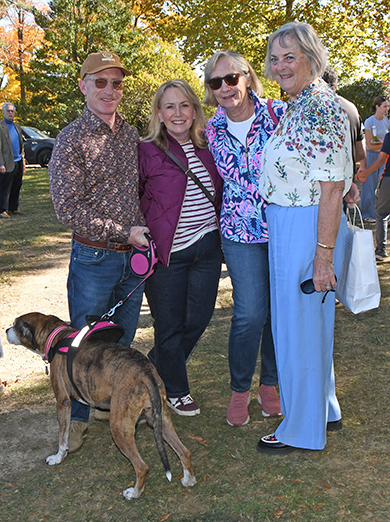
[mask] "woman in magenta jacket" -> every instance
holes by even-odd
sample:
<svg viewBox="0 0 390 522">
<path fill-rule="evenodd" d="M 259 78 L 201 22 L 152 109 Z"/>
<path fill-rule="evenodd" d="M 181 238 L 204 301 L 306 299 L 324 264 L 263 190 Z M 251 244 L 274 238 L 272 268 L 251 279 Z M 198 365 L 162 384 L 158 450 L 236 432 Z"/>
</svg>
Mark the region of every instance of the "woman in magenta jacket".
<svg viewBox="0 0 390 522">
<path fill-rule="evenodd" d="M 158 270 L 146 281 L 145 291 L 154 321 L 155 339 L 154 346 L 148 356 L 156 367 L 165 384 L 169 406 L 180 415 L 192 416 L 201 412 L 190 393 L 186 367 L 186 361 L 210 321 L 215 305 L 221 268 L 221 253 L 217 214 L 213 205 L 202 191 L 166 153 L 168 149 L 188 168 L 197 176 L 210 193 L 214 195 L 217 207 L 221 207 L 222 181 L 216 169 L 203 132 L 205 120 L 199 99 L 186 81 L 173 79 L 161 85 L 154 98 L 148 136 L 139 145 L 141 209 L 158 249 L 159 261 Z"/>
</svg>

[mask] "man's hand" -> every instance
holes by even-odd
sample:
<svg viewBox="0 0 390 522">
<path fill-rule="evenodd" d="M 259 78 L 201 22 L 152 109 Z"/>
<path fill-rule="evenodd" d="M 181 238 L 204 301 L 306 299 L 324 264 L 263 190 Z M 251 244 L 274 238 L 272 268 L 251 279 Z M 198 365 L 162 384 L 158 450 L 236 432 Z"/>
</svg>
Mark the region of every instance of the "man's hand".
<svg viewBox="0 0 390 522">
<path fill-rule="evenodd" d="M 1 165 L 0 168 L 0 173 L 4 173 L 6 172 L 5 165 Z"/>
<path fill-rule="evenodd" d="M 139 226 L 134 226 L 136 227 L 131 227 L 131 230 L 130 235 L 127 242 L 131 244 L 133 244 L 138 247 L 144 246 L 147 247 L 149 246 L 149 242 L 145 236 L 145 234 L 150 232 L 148 228 L 147 227 Z"/>
</svg>

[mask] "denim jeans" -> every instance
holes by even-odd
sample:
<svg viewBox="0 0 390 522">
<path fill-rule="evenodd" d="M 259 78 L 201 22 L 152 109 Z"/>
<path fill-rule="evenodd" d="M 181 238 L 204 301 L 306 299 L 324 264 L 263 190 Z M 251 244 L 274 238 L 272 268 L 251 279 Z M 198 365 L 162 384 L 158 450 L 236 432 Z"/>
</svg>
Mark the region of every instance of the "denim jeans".
<svg viewBox="0 0 390 522">
<path fill-rule="evenodd" d="M 233 288 L 233 314 L 229 339 L 229 361 L 232 391 L 245 392 L 250 389 L 261 341 L 261 364 L 260 383 L 269 386 L 274 386 L 278 383 L 274 347 L 271 330 L 270 316 L 268 244 L 264 243 L 251 244 L 235 242 L 222 237 L 222 245 L 226 263 Z"/>
<path fill-rule="evenodd" d="M 361 184 L 361 196 L 360 207 L 363 219 L 370 218 L 375 218 L 375 208 L 376 192 L 377 186 L 382 174 L 384 169 L 384 164 L 382 166 L 370 174 L 367 178 L 365 182 Z M 366 166 L 369 167 L 375 161 L 379 158 L 379 151 L 372 151 L 368 149 L 367 151 Z"/>
<path fill-rule="evenodd" d="M 175 398 L 184 396 L 190 393 L 187 375 L 186 362 L 197 342 L 206 328 L 213 314 L 221 271 L 221 252 L 219 234 L 217 230 L 205 235 L 201 240 L 183 250 L 171 254 L 169 266 L 165 268 L 160 264 L 154 274 L 147 280 L 145 288 L 146 294 L 154 321 L 155 343 L 148 356 L 155 366 L 165 385 L 168 397 Z"/>
<path fill-rule="evenodd" d="M 81 328 L 86 324 L 85 315 L 96 315 L 101 316 L 107 312 L 122 299 L 123 299 L 142 281 L 130 271 L 129 264 L 130 252 L 118 252 L 85 246 L 73 241 L 68 279 L 68 298 L 71 326 L 75 328 Z M 118 307 L 111 319 L 117 324 L 123 328 L 125 333 L 119 342 L 126 345 L 130 345 L 135 335 L 142 301 L 144 284 L 142 284 L 122 306 Z M 72 420 L 88 422 L 89 416 L 89 407 L 72 399 Z"/>
</svg>

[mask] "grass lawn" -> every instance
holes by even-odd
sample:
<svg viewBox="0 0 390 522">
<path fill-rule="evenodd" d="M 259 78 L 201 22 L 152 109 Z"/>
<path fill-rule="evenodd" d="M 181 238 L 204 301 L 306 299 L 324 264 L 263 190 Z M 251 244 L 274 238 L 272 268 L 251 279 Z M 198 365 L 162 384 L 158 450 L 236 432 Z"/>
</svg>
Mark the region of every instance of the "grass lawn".
<svg viewBox="0 0 390 522">
<path fill-rule="evenodd" d="M 150 468 L 142 498 L 128 502 L 120 494 L 134 479 L 133 467 L 114 445 L 107 424 L 92 421 L 82 449 L 69 457 L 59 466 L 49 467 L 43 463 L 23 473 L 16 471 L 11 483 L 0 481 L 0 521 L 5 522 L 23 521 L 118 522 L 263 522 L 281 520 L 340 522 L 345 521 L 390 521 L 389 382 L 390 349 L 389 310 L 390 303 L 389 264 L 385 261 L 378 266 L 382 290 L 381 305 L 379 309 L 355 316 L 338 304 L 336 308 L 335 354 L 336 386 L 343 414 L 344 430 L 329 434 L 327 448 L 321 452 L 298 451 L 283 457 L 266 456 L 255 452 L 258 438 L 273 431 L 279 421 L 263 418 L 256 400 L 258 380 L 253 381 L 249 425 L 234 429 L 226 424 L 226 411 L 230 398 L 227 346 L 232 304 L 229 287 L 221 286 L 214 316 L 188 365 L 192 393 L 201 408 L 201 415 L 193 418 L 172 417 L 178 434 L 191 451 L 197 486 L 185 490 L 180 484 L 181 466 L 172 451 L 168 450 L 173 478 L 171 485 L 167 482 L 154 442 L 152 430 L 144 425 L 137 430 L 137 443 L 141 454 Z M 28 227 L 24 219 L 1 222 L 0 282 L 11 284 L 18 274 L 39 263 L 51 263 L 69 232 L 57 222 L 50 202 L 46 169 L 27 171 L 22 194 L 24 209 L 28 210 Z M 0 434 L 13 415 L 20 414 L 20 427 L 28 433 L 29 422 L 43 426 L 56 415 L 48 379 L 42 378 L 16 388 L 6 400 L 12 401 L 12 412 L 0 415 Z M 145 353 L 152 345 L 152 327 L 146 326 L 138 332 L 134 346 Z M 40 447 L 41 441 L 34 439 L 30 445 Z M 20 459 L 24 458 L 25 447 L 20 446 Z M 58 450 L 51 446 L 46 455 Z"/>
</svg>

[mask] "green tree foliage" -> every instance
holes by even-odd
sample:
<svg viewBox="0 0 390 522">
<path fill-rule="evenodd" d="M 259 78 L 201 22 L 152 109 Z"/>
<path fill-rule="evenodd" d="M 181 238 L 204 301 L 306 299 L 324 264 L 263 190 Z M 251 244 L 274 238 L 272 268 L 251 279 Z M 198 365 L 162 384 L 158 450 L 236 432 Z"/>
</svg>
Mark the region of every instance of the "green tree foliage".
<svg viewBox="0 0 390 522">
<path fill-rule="evenodd" d="M 329 51 L 331 62 L 342 74 L 340 79 L 353 77 L 357 70 L 358 63 L 363 60 L 370 66 L 377 64 L 379 46 L 388 34 L 389 24 L 388 10 L 383 9 L 385 3 L 389 8 L 389 0 L 372 0 L 368 3 L 354 0 L 287 0 L 283 3 L 273 0 L 250 0 L 246 2 L 239 0 L 172 0 L 164 9 L 159 18 L 147 19 L 147 23 L 165 39 L 176 42 L 187 61 L 201 63 L 217 50 L 227 48 L 241 52 L 251 61 L 256 70 L 260 70 L 264 60 L 268 36 L 286 22 L 295 20 L 311 23 L 318 32 Z"/>
<path fill-rule="evenodd" d="M 122 61 L 133 73 L 132 77 L 128 78 L 122 108 L 127 118 L 144 133 L 148 117 L 150 102 L 155 90 L 161 82 L 174 77 L 180 77 L 186 79 L 195 87 L 199 89 L 199 81 L 190 66 L 185 64 L 172 44 L 164 43 L 158 35 L 153 37 L 134 28 L 136 19 L 128 4 L 112 0 L 53 0 L 49 5 L 50 11 L 46 14 L 35 10 L 35 19 L 45 32 L 45 43 L 37 50 L 31 64 L 32 73 L 28 77 L 28 89 L 32 94 L 30 106 L 24 108 L 24 120 L 55 135 L 82 112 L 84 104 L 84 98 L 78 87 L 79 73 L 81 64 L 89 53 L 105 50 L 116 52 L 120 56 Z"/>
<path fill-rule="evenodd" d="M 355 104 L 363 121 L 365 121 L 374 112 L 371 112 L 374 98 L 380 95 L 387 97 L 389 96 L 389 92 L 386 87 L 386 86 L 382 80 L 372 79 L 364 79 L 345 86 L 338 89 L 338 93 Z"/>
<path fill-rule="evenodd" d="M 203 96 L 203 91 L 200 80 L 196 75 L 193 69 L 181 59 L 175 47 L 156 36 L 148 38 L 140 34 L 137 39 L 138 47 L 130 52 L 122 51 L 125 65 L 132 71 L 132 76 L 126 79 L 126 88 L 121 106 L 121 111 L 127 121 L 136 127 L 142 136 L 146 134 L 149 120 L 151 102 L 156 89 L 165 81 L 178 78 L 188 81 L 201 100 Z"/>
</svg>

